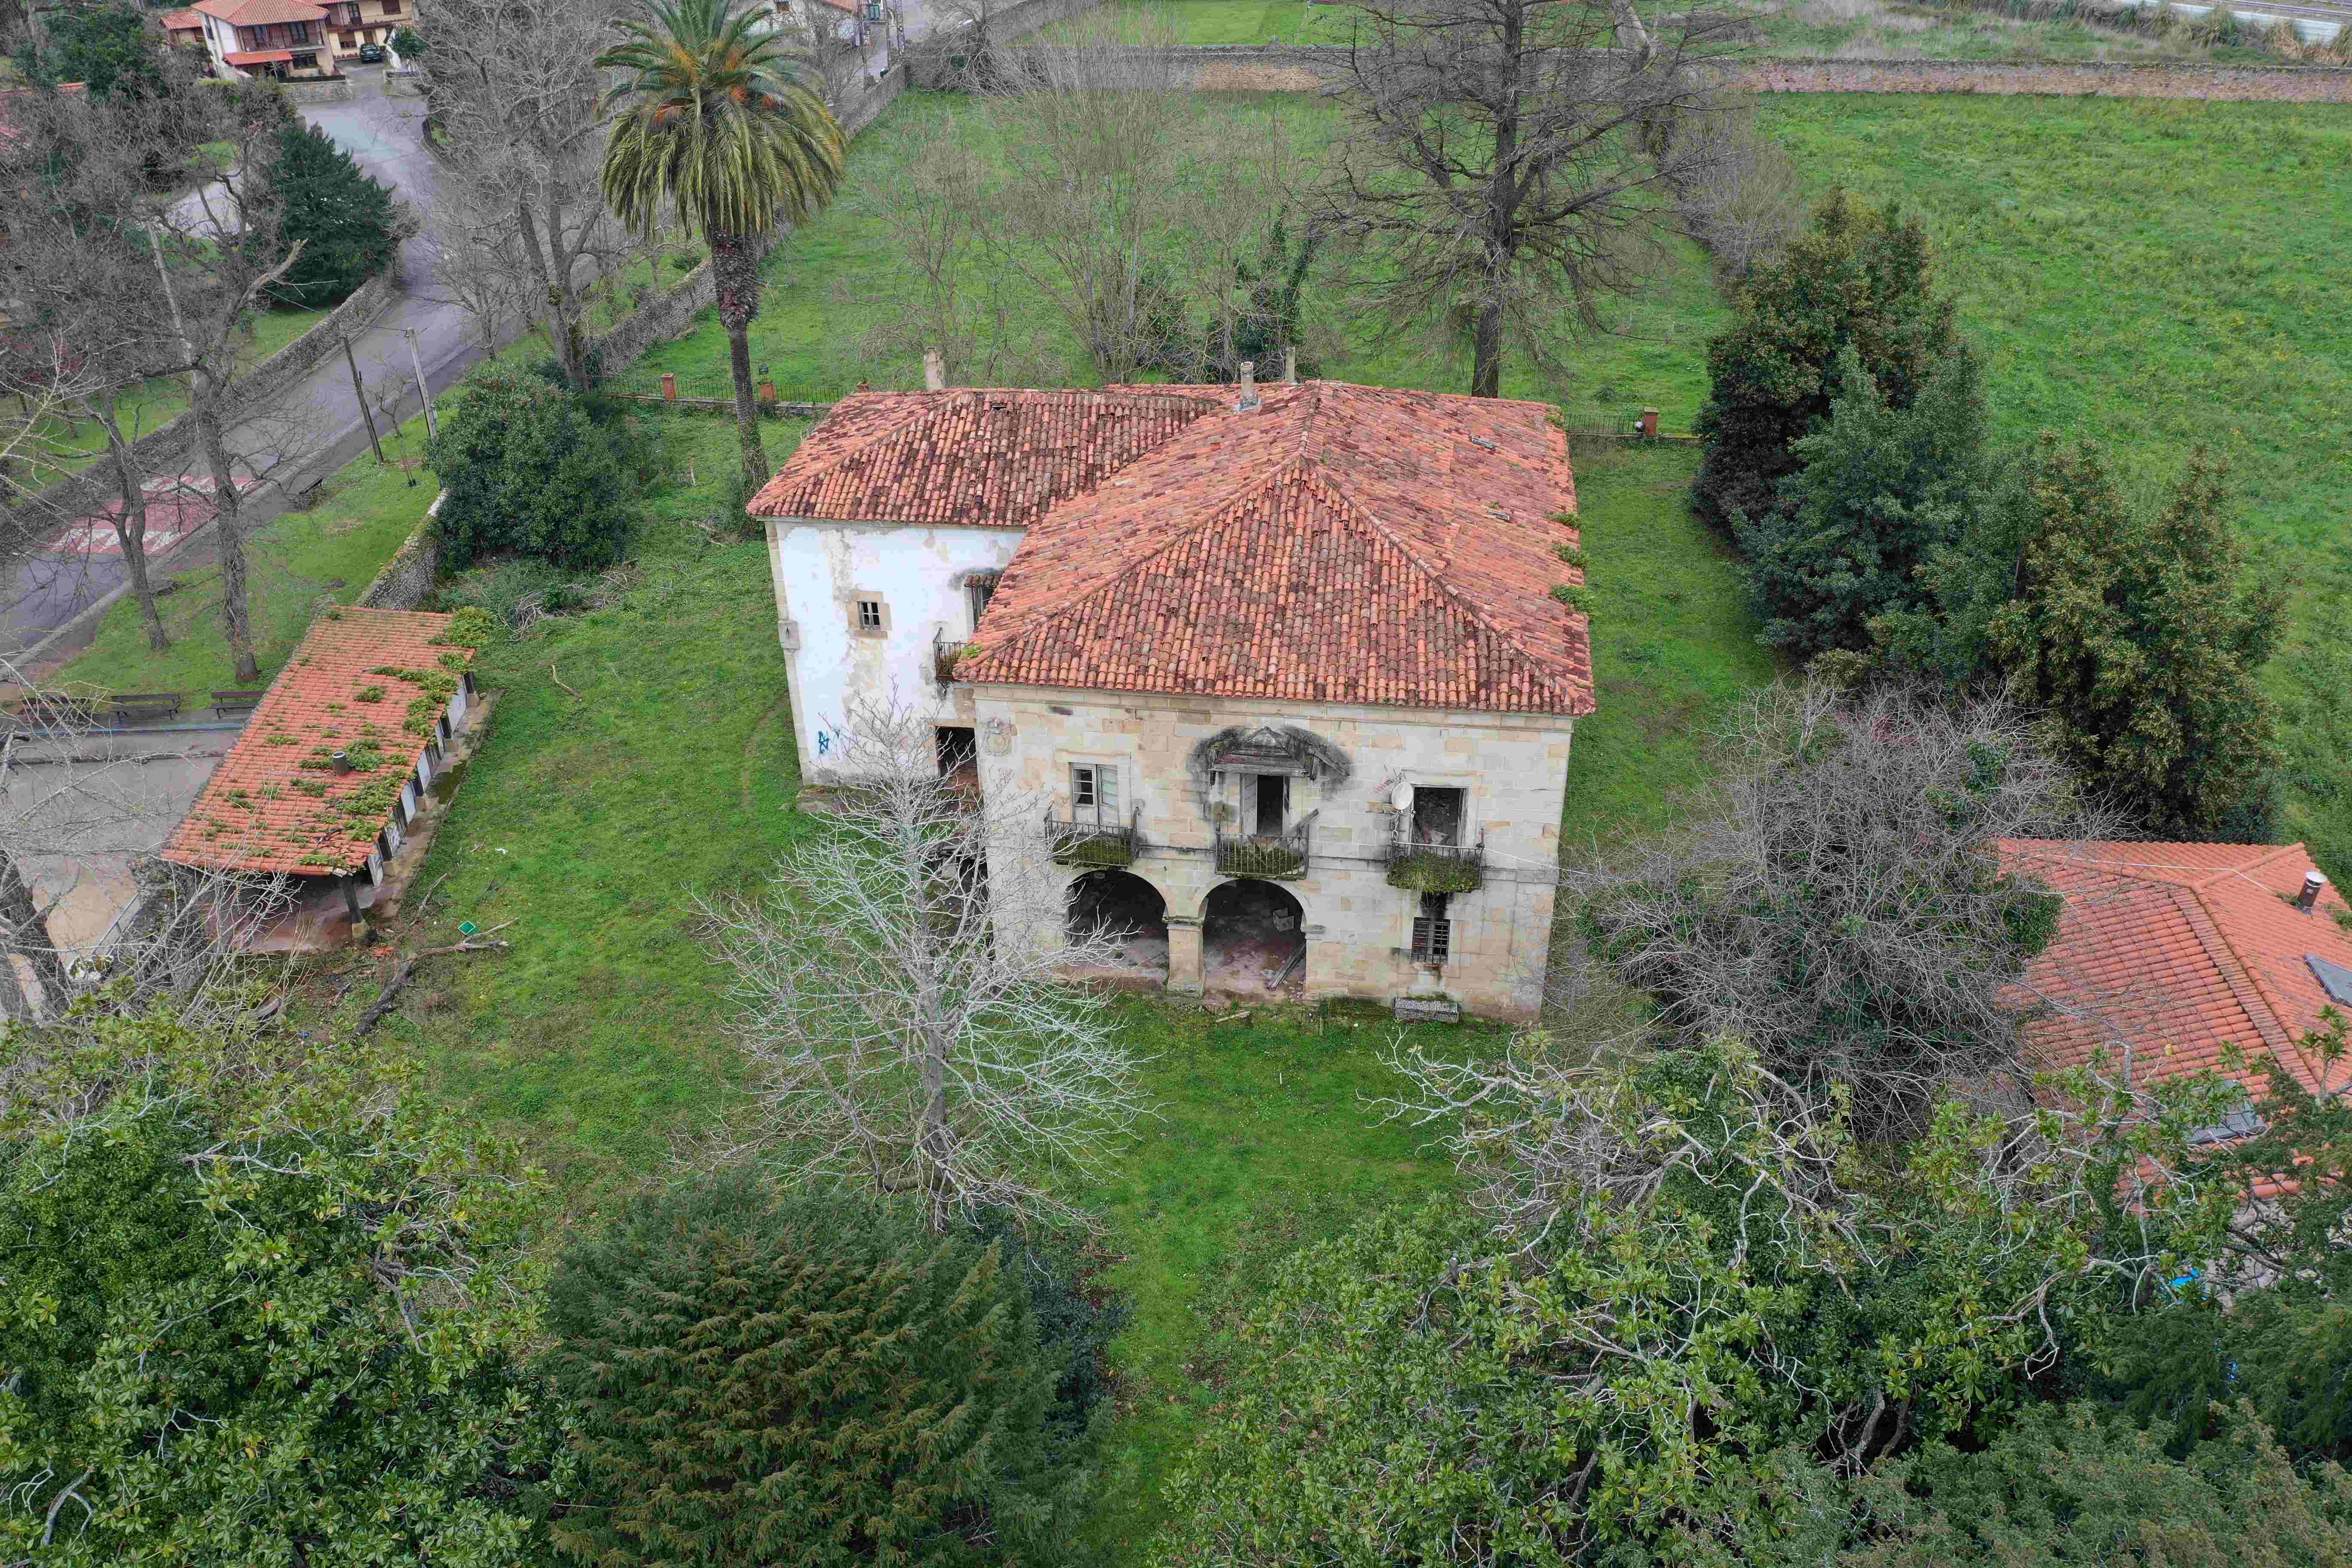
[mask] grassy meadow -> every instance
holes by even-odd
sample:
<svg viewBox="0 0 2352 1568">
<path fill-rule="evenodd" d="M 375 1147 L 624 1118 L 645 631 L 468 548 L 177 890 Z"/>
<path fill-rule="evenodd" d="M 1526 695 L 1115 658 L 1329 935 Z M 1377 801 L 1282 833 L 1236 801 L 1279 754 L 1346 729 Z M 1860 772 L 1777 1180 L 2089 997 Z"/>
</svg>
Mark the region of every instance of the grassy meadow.
<svg viewBox="0 0 2352 1568">
<path fill-rule="evenodd" d="M 499 707 L 422 875 L 423 913 L 395 938 L 411 950 L 450 941 L 459 921 L 507 927 L 512 952 L 431 963 L 384 1029 L 411 1045 L 441 1092 L 532 1142 L 583 1219 L 658 1171 L 673 1140 L 707 1121 L 733 1071 L 722 983 L 696 942 L 697 897 L 754 887 L 774 857 L 821 826 L 796 808 L 797 767 L 763 551 L 752 541 L 714 542 L 690 522 L 724 510 L 732 426 L 684 417 L 663 420 L 670 477 L 650 499 L 636 559 L 591 611 L 552 618 L 479 659 Z M 2198 440 L 2232 458 L 2252 530 L 2284 552 L 2335 549 L 2352 395 L 2352 116 L 2338 109 L 2067 100 L 1824 97 L 1766 101 L 1759 112 L 1818 193 L 1838 184 L 1917 213 L 1936 235 L 1965 329 L 1985 353 L 2002 437 L 2050 426 L 2109 441 L 2139 484 L 2160 486 Z M 1096 1534 L 1129 1563 L 1160 1520 L 1158 1484 L 1216 1394 L 1216 1287 L 1235 1264 L 1326 1231 L 1372 1204 L 1445 1190 L 1451 1173 L 1413 1135 L 1380 1121 L 1385 1020 L 1360 1010 L 1261 1011 L 1248 1027 L 1140 998 L 1121 1004 L 1160 1116 L 1087 1198 L 1104 1215 L 1107 1276 L 1137 1310 L 1115 1352 L 1119 1400 Z M 1572 452 L 1593 588 L 1600 712 L 1578 728 L 1564 841 L 1607 844 L 1672 821 L 1679 791 L 1706 766 L 1699 737 L 1728 701 L 1775 672 L 1746 607 L 1738 564 L 1682 504 L 1697 451 L 1578 439 Z M 772 255 L 752 355 L 788 397 L 920 384 L 915 351 L 869 356 L 860 347 L 914 285 L 874 176 L 907 153 L 908 129 L 955 102 L 914 91 L 854 145 L 845 197 Z M 1687 428 L 1705 393 L 1704 342 L 1727 317 L 1700 258 L 1686 253 L 1596 342 L 1561 344 L 1559 375 L 1514 365 L 1505 392 L 1559 401 L 1580 427 L 1654 403 L 1670 430 Z M 1462 370 L 1376 341 L 1328 287 L 1310 300 L 1337 377 L 1458 390 Z M 636 366 L 635 380 L 674 371 L 689 394 L 724 386 L 725 341 L 709 318 Z M 331 1031 L 363 1005 L 388 955 L 356 953 L 321 963 L 322 994 L 354 979 Z M 1268 114 L 1310 145 L 1333 110 L 1311 99 L 1224 100 L 1220 110 Z M 1081 370 L 1066 325 L 1037 308 L 1010 325 Z M 1185 0 L 1254 28 L 1290 5 Z M 1500 1037 L 1475 1026 L 1444 1037 L 1467 1052 L 1494 1048 Z M 769 425 L 771 458 L 782 462 L 799 432 Z"/>
</svg>

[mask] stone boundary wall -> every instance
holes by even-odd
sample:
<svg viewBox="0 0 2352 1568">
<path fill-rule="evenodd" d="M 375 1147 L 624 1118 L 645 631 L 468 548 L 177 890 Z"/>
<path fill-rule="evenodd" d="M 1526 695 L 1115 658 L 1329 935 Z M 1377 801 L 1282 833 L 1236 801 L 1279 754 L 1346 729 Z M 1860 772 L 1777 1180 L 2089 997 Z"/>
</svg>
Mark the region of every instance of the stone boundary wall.
<svg viewBox="0 0 2352 1568">
<path fill-rule="evenodd" d="M 320 104 L 352 101 L 356 96 L 356 85 L 353 79 L 346 75 L 331 79 L 289 80 L 278 84 L 289 101 L 298 106 L 312 106 Z"/>
<path fill-rule="evenodd" d="M 403 610 L 415 610 L 431 590 L 438 575 L 438 548 L 434 525 L 447 492 L 440 491 L 414 531 L 353 604 L 360 607 Z"/>
<path fill-rule="evenodd" d="M 1807 93 L 1981 93 L 1998 95 L 2090 96 L 2208 100 L 2352 103 L 2352 67 L 2230 66 L 2177 62 L 1987 62 L 1791 58 L 1756 60 L 1741 68 L 1733 85 L 1749 91 Z M 1349 49 L 1339 46 L 1232 45 L 1138 47 L 1132 54 L 1165 69 L 1170 88 L 1192 90 L 1313 91 L 1340 80 Z M 1131 65 L 1117 73 L 1121 83 L 1134 80 Z"/>
<path fill-rule="evenodd" d="M 365 324 L 386 307 L 398 292 L 398 283 L 389 269 L 363 284 L 331 313 L 236 383 L 230 395 L 241 402 L 264 400 L 278 393 L 339 348 L 342 335 Z M 37 493 L 0 512 L 0 524 L 10 540 L 19 542 L 73 518 L 103 514 L 108 501 L 117 498 L 109 463 L 99 463 L 55 480 Z M 130 461 L 139 472 L 149 475 L 184 469 L 194 436 L 193 416 L 184 413 L 130 444 Z"/>
<path fill-rule="evenodd" d="M 1958 93 L 2352 104 L 2352 67 L 2242 67 L 2203 64 L 2089 62 L 2016 63 L 1849 59 L 1789 59 L 1757 62 L 1741 76 L 1738 85 L 1750 91 L 1807 93 Z"/>
</svg>

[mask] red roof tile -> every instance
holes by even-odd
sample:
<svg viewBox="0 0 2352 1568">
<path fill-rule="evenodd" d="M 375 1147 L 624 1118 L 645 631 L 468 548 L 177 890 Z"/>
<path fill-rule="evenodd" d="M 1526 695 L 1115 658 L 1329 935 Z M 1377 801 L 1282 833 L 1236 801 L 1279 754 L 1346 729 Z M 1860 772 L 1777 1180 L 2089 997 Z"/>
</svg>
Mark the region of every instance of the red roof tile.
<svg viewBox="0 0 2352 1568">
<path fill-rule="evenodd" d="M 1565 439 L 1545 405 L 1320 383 L 1262 387 L 1262 407 L 1235 412 L 1233 387 L 1183 390 L 1221 398 L 1218 410 L 1039 519 L 1009 565 L 957 677 L 969 681 L 1574 715 L 1594 710 L 1587 623 L 1550 596 L 1552 587 L 1582 580 L 1556 552 L 1579 542 L 1578 530 L 1552 518 L 1575 507 Z"/>
<path fill-rule="evenodd" d="M 1154 391 L 1109 392 L 955 389 L 942 393 L 857 393 L 843 400 L 747 507 L 756 516 L 1024 528 L 1055 502 L 1087 490 L 1220 405 L 1214 399 Z"/>
<path fill-rule="evenodd" d="M 222 58 L 225 63 L 237 67 L 263 64 L 289 62 L 292 59 L 291 50 L 279 48 L 225 53 Z"/>
<path fill-rule="evenodd" d="M 2305 958 L 2309 954 L 2352 970 L 2352 938 L 2335 918 L 2348 908 L 2330 886 L 2309 914 L 2292 905 L 2314 863 L 2303 846 L 2024 841 L 2002 845 L 2003 863 L 2042 879 L 2067 900 L 2057 937 L 2029 972 L 2028 983 L 2068 1015 L 2032 1026 L 2036 1052 L 2052 1068 L 2077 1066 L 2104 1045 L 2112 1062 L 2127 1044 L 2141 1077 L 2160 1079 L 2209 1068 L 2223 1071 L 2223 1047 L 2235 1044 L 2252 1060 L 2272 1054 L 2309 1089 L 2322 1089 L 2324 1068 L 2294 1048 L 2302 1037 L 2320 1027 L 2320 1009 L 2330 1002 Z"/>
<path fill-rule="evenodd" d="M 167 32 L 173 31 L 201 30 L 203 26 L 203 16 L 194 9 L 168 11 L 161 17 L 161 24 Z"/>
<path fill-rule="evenodd" d="M 447 632 L 452 616 L 347 607 L 315 623 L 250 717 L 241 735 L 162 852 L 163 859 L 184 865 L 231 871 L 324 876 L 362 866 L 392 812 L 389 803 L 353 819 L 337 806 L 381 782 L 399 783 L 411 773 L 432 739 L 404 728 L 412 701 L 427 695 L 419 685 L 378 669 L 446 670 L 445 655 L 463 668 L 471 661 L 471 649 L 433 641 Z M 381 761 L 370 771 L 341 774 L 313 764 L 371 738 L 381 749 Z M 380 686 L 381 699 L 362 703 L 357 693 Z"/>
<path fill-rule="evenodd" d="M 250 26 L 306 21 L 322 21 L 326 14 L 323 6 L 302 0 L 197 0 L 193 9 L 235 26 Z"/>
</svg>

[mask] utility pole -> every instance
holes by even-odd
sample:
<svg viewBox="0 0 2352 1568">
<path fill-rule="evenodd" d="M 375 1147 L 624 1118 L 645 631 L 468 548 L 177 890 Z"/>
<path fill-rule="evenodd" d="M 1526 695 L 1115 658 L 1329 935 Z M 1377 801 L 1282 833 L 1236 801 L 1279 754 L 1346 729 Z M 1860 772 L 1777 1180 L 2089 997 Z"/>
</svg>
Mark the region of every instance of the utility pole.
<svg viewBox="0 0 2352 1568">
<path fill-rule="evenodd" d="M 403 335 L 407 344 L 425 415 L 429 438 L 437 438 L 437 420 L 422 370 L 416 348 L 415 331 L 410 329 L 403 329 Z"/>
<path fill-rule="evenodd" d="M 359 405 L 377 461 L 382 465 L 385 460 L 372 412 L 369 408 L 349 336 L 344 336 L 341 341 L 354 387 L 355 398 Z"/>
</svg>

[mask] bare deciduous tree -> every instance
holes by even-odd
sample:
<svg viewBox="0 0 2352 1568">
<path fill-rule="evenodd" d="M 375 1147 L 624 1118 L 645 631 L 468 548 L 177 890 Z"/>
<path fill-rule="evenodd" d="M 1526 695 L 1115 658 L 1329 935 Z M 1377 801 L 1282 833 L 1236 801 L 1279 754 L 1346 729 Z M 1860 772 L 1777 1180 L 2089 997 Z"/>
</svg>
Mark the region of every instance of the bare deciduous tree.
<svg viewBox="0 0 2352 1568">
<path fill-rule="evenodd" d="M 1723 137 L 1692 132 L 1693 122 L 1727 112 L 1715 64 L 1738 47 L 1729 20 L 1696 12 L 1644 26 L 1633 0 L 1375 0 L 1356 8 L 1357 35 L 1334 92 L 1349 121 L 1320 203 L 1323 225 L 1359 248 L 1359 285 L 1399 330 L 1438 330 L 1448 343 L 1467 338 L 1473 395 L 1497 395 L 1507 347 L 1513 341 L 1539 365 L 1554 366 L 1563 326 L 1600 329 L 1601 302 L 1633 291 L 1661 267 L 1660 242 L 1677 228 L 1676 200 L 1706 180 L 1726 149 Z"/>
<path fill-rule="evenodd" d="M 712 957 L 733 970 L 731 994 L 744 1010 L 737 1033 L 750 1067 L 746 1108 L 721 1138 L 721 1153 L 768 1158 L 796 1179 L 914 1194 L 935 1230 L 982 1210 L 1083 1219 L 1052 1186 L 1053 1173 L 1091 1170 L 1145 1112 L 1135 1082 L 1135 1064 L 1098 993 L 1065 983 L 1069 972 L 1118 965 L 1122 942 L 1108 932 L 1067 932 L 1064 887 L 1043 855 L 989 857 L 990 844 L 1034 843 L 1039 816 L 1031 802 L 983 800 L 942 771 L 934 726 L 901 707 L 853 709 L 841 733 L 839 807 L 826 832 L 781 862 L 763 900 L 707 901 Z"/>
<path fill-rule="evenodd" d="M 607 212 L 597 182 L 604 136 L 595 110 L 602 80 L 594 58 L 612 40 L 619 0 L 451 0 L 432 9 L 422 24 L 430 47 L 424 58 L 436 120 L 446 132 L 449 176 L 435 216 L 456 221 L 437 236 L 446 287 L 476 318 L 477 330 L 494 342 L 499 318 L 513 308 L 540 323 L 568 381 L 587 386 L 587 324 L 595 286 L 615 274 L 640 248 Z"/>
<path fill-rule="evenodd" d="M 1686 1039 L 1742 1038 L 1780 1076 L 1851 1092 L 1859 1125 L 1872 1137 L 1909 1132 L 1937 1097 L 1975 1085 L 2023 1080 L 2019 1031 L 2032 1011 L 2018 983 L 2055 933 L 2062 900 L 2031 878 L 2004 873 L 1994 847 L 2010 838 L 2097 839 L 2121 836 L 2117 821 L 2084 803 L 2068 773 L 2034 744 L 2024 716 L 1992 702 L 1953 707 L 1891 689 L 1849 698 L 1818 684 L 1772 687 L 1743 702 L 1726 727 L 1719 800 L 1684 830 L 1641 847 L 1621 864 L 1567 875 L 1597 952 L 1625 982 L 1659 998 L 1667 1026 Z"/>
</svg>

